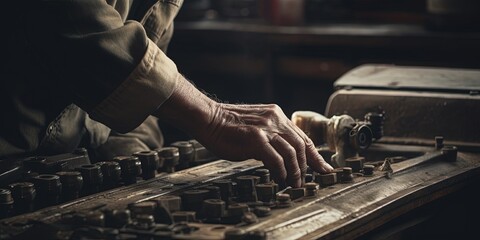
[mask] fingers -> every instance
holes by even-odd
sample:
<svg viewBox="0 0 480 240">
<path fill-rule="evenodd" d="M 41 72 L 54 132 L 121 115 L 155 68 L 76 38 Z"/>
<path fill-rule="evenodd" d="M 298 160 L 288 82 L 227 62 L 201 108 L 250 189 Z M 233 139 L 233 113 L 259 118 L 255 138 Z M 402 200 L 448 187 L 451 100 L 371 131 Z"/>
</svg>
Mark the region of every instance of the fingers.
<svg viewBox="0 0 480 240">
<path fill-rule="evenodd" d="M 299 163 L 297 157 L 297 153 L 295 149 L 292 145 L 279 135 L 275 134 L 270 141 L 271 146 L 281 155 L 283 162 L 285 170 L 286 168 L 287 177 L 286 175 L 287 184 L 293 187 L 300 187 L 302 184 L 302 172 L 299 166 Z"/>
<path fill-rule="evenodd" d="M 279 183 L 284 181 L 287 177 L 287 172 L 284 163 L 283 158 L 272 145 L 268 144 L 267 144 L 262 147 L 260 155 L 261 155 L 259 159 L 261 159 L 264 164 L 265 167 L 270 170 L 270 172 L 275 182 Z"/>
<path fill-rule="evenodd" d="M 306 147 L 306 155 L 308 162 L 308 164 L 314 171 L 322 173 L 328 173 L 332 171 L 333 171 L 333 167 L 330 166 L 317 151 L 314 144 L 313 143 L 309 138 L 307 138 Z"/>
</svg>

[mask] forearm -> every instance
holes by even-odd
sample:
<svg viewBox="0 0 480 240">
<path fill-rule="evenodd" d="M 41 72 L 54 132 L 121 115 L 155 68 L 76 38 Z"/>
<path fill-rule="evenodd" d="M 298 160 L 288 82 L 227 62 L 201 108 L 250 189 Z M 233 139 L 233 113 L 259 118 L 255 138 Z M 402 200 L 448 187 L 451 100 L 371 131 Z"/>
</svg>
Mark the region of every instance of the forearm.
<svg viewBox="0 0 480 240">
<path fill-rule="evenodd" d="M 211 127 L 212 122 L 219 106 L 219 104 L 201 92 L 191 83 L 182 76 L 179 76 L 175 89 L 171 96 L 153 113 L 153 115 L 166 122 L 188 133 L 197 138 L 204 138 Z"/>
</svg>

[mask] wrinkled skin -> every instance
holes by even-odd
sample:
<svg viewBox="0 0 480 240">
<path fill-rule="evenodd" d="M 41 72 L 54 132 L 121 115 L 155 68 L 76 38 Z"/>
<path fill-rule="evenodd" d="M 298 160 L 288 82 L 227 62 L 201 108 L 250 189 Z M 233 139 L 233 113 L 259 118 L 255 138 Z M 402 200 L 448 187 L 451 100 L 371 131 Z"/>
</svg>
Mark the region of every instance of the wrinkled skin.
<svg viewBox="0 0 480 240">
<path fill-rule="evenodd" d="M 264 105 L 260 104 L 246 105 L 239 105 L 219 103 L 212 100 L 198 90 L 181 76 L 173 95 L 158 109 L 155 115 L 190 133 L 200 142 L 219 157 L 230 160 L 243 160 L 252 158 L 261 160 L 277 182 L 285 182 L 290 186 L 299 188 L 302 184 L 302 177 L 306 174 L 308 164 L 314 171 L 326 173 L 333 170 L 317 152 L 313 143 L 304 133 L 287 118 L 279 106 L 272 104 Z"/>
</svg>

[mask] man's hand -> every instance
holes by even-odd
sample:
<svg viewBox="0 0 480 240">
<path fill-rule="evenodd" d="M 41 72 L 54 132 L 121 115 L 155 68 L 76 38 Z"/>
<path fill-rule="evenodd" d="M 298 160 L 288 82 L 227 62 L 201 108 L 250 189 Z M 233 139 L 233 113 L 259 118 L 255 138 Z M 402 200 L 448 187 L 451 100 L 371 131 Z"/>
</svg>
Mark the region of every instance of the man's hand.
<svg viewBox="0 0 480 240">
<path fill-rule="evenodd" d="M 291 187 L 300 187 L 308 165 L 315 171 L 325 173 L 333 170 L 317 152 L 313 143 L 306 134 L 292 123 L 278 106 L 273 104 L 265 105 L 238 105 L 218 103 L 212 100 L 203 94 L 181 76 L 173 94 L 158 110 L 155 115 L 186 131 L 191 134 L 207 148 L 221 158 L 232 160 L 243 160 L 251 158 L 261 160 L 270 171 L 274 179 L 278 182 L 286 181 Z"/>
</svg>

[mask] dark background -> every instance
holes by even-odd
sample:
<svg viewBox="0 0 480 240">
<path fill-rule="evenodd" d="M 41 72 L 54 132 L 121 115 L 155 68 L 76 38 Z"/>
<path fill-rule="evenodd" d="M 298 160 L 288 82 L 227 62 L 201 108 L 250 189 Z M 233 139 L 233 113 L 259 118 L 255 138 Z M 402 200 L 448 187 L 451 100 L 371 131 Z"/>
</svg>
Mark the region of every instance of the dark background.
<svg viewBox="0 0 480 240">
<path fill-rule="evenodd" d="M 465 68 L 479 68 L 480 62 L 480 7 L 476 0 L 436 0 L 437 5 L 432 7 L 427 0 L 261 0 L 186 0 L 176 20 L 174 34 L 167 54 L 175 61 L 180 72 L 202 89 L 222 101 L 232 103 L 275 103 L 281 106 L 288 117 L 296 110 L 309 110 L 323 113 L 329 96 L 333 93 L 333 82 L 345 73 L 355 67 L 365 63 Z M 179 134 L 167 126 L 164 129 L 167 141 L 183 140 L 186 136 Z"/>
</svg>

